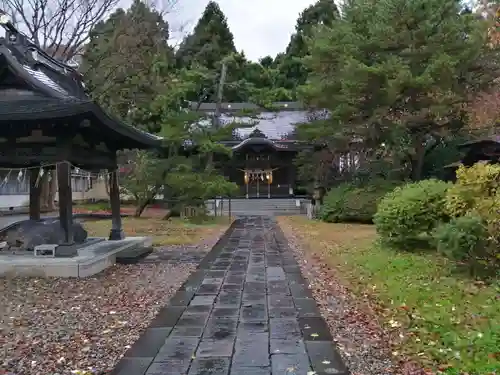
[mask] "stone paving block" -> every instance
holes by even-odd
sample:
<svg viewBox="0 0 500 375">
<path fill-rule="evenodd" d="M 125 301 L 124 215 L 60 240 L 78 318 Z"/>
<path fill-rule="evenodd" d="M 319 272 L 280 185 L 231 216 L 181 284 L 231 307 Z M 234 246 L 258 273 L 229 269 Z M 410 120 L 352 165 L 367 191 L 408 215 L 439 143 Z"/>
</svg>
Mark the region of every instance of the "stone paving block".
<svg viewBox="0 0 500 375">
<path fill-rule="evenodd" d="M 113 370 L 110 375 L 144 375 L 148 369 L 153 359 L 154 358 L 122 358 L 117 365 Z"/>
<path fill-rule="evenodd" d="M 195 294 L 194 292 L 180 291 L 180 290 L 176 292 L 176 294 L 170 299 L 169 304 L 171 306 L 186 306 L 188 305 Z"/>
<path fill-rule="evenodd" d="M 267 308 L 265 304 L 244 304 L 241 309 L 240 318 L 241 321 L 256 320 L 263 320 L 267 319 Z"/>
<path fill-rule="evenodd" d="M 231 270 L 227 272 L 227 277 L 230 277 L 237 276 L 245 278 L 246 276 L 246 272 L 247 271 L 243 270 L 232 271 Z"/>
<path fill-rule="evenodd" d="M 306 353 L 306 348 L 302 339 L 290 339 L 286 340 L 280 339 L 271 339 L 270 344 L 271 354 L 295 354 Z"/>
<path fill-rule="evenodd" d="M 268 306 L 271 307 L 285 307 L 292 308 L 295 306 L 292 298 L 293 297 L 280 294 L 273 294 L 269 293 L 267 297 L 268 301 Z"/>
<path fill-rule="evenodd" d="M 348 375 L 349 373 L 338 351 L 332 342 L 322 341 L 313 342 L 311 341 L 306 341 L 305 344 L 313 370 L 320 374 L 344 375 Z"/>
<path fill-rule="evenodd" d="M 167 328 L 148 328 L 132 346 L 126 352 L 124 356 L 127 357 L 154 357 L 165 343 L 172 329 L 171 327 Z"/>
<path fill-rule="evenodd" d="M 269 310 L 269 317 L 272 318 L 294 318 L 298 317 L 298 312 L 295 307 L 271 307 Z"/>
<path fill-rule="evenodd" d="M 290 284 L 289 286 L 291 293 L 294 298 L 313 298 L 313 296 L 311 292 L 307 286 L 302 284 Z"/>
<path fill-rule="evenodd" d="M 223 339 L 204 339 L 201 341 L 196 353 L 196 357 L 232 357 L 234 345 L 236 336 L 230 336 Z"/>
<path fill-rule="evenodd" d="M 176 323 L 185 310 L 185 307 L 165 307 L 160 309 L 158 313 L 150 325 L 150 328 L 173 327 Z"/>
<path fill-rule="evenodd" d="M 269 281 L 267 284 L 267 289 L 268 287 L 269 294 L 276 294 L 291 295 L 290 289 L 287 281 Z"/>
<path fill-rule="evenodd" d="M 308 341 L 333 341 L 329 328 L 324 320 L 320 317 L 308 317 L 306 318 L 299 318 L 298 321 L 305 340 Z"/>
<path fill-rule="evenodd" d="M 216 300 L 216 306 L 218 306 L 239 307 L 239 306 L 241 302 L 241 292 L 237 291 L 233 292 L 221 292 L 218 296 Z"/>
<path fill-rule="evenodd" d="M 246 282 L 244 285 L 244 292 L 247 293 L 260 293 L 265 294 L 267 289 L 266 284 L 265 282 Z"/>
<path fill-rule="evenodd" d="M 288 279 L 292 278 L 295 277 L 289 274 L 300 274 L 301 272 L 300 266 L 296 265 L 289 265 L 287 266 L 283 266 L 283 268 Z"/>
<path fill-rule="evenodd" d="M 261 320 L 259 321 L 244 321 L 239 323 L 238 327 L 237 336 L 239 337 L 243 337 L 256 334 L 257 333 L 265 333 L 269 332 L 269 326 L 267 320 Z"/>
<path fill-rule="evenodd" d="M 226 276 L 225 282 L 229 284 L 238 284 L 242 285 L 243 284 L 245 279 L 244 275 L 231 275 L 233 274 Z"/>
<path fill-rule="evenodd" d="M 169 359 L 171 360 L 166 360 L 162 362 L 153 362 L 147 371 L 145 375 L 177 375 L 186 373 L 191 363 L 191 359 L 185 360 L 181 360 Z"/>
<path fill-rule="evenodd" d="M 209 305 L 209 306 L 213 305 L 216 298 L 216 295 L 197 295 L 191 300 L 190 305 L 190 306 L 201 305 Z"/>
<path fill-rule="evenodd" d="M 211 318 L 208 322 L 202 339 L 222 339 L 227 338 L 232 336 L 236 336 L 236 328 L 238 323 L 237 318 Z"/>
<path fill-rule="evenodd" d="M 202 285 L 205 284 L 222 284 L 224 280 L 224 278 L 222 277 L 215 278 L 213 277 L 205 277 L 202 281 Z"/>
<path fill-rule="evenodd" d="M 264 282 L 266 281 L 266 277 L 264 273 L 260 274 L 248 274 L 246 277 L 246 282 Z"/>
<path fill-rule="evenodd" d="M 195 352 L 199 342 L 199 338 L 183 338 L 169 337 L 165 343 L 160 349 L 158 353 L 154 358 L 153 362 L 166 362 L 174 360 L 177 361 L 190 361 Z"/>
<path fill-rule="evenodd" d="M 235 307 L 216 307 L 212 312 L 212 316 L 215 317 L 237 317 L 239 314 L 239 308 Z"/>
<path fill-rule="evenodd" d="M 190 305 L 185 309 L 185 313 L 188 314 L 209 314 L 212 309 L 212 305 Z"/>
<path fill-rule="evenodd" d="M 188 374 L 189 375 L 229 375 L 230 358 L 196 358 L 193 362 Z"/>
<path fill-rule="evenodd" d="M 249 304 L 266 304 L 267 301 L 265 293 L 249 293 L 243 292 L 242 302 L 244 305 Z"/>
<path fill-rule="evenodd" d="M 183 327 L 204 327 L 207 321 L 209 316 L 207 313 L 203 314 L 192 314 L 184 313 L 180 318 L 174 328 L 185 326 Z"/>
<path fill-rule="evenodd" d="M 232 366 L 231 368 L 230 375 L 271 375 L 271 368 L 269 367 L 250 367 L 244 366 L 238 367 Z"/>
<path fill-rule="evenodd" d="M 275 354 L 271 355 L 272 374 L 300 375 L 307 374 L 311 369 L 308 357 L 306 353 L 300 353 L 298 354 Z"/>
<path fill-rule="evenodd" d="M 206 277 L 217 278 L 221 278 L 225 277 L 226 272 L 224 271 L 216 271 L 210 270 L 206 272 Z"/>
<path fill-rule="evenodd" d="M 314 299 L 306 298 L 295 298 L 294 301 L 295 304 L 300 317 L 321 317 L 321 315 L 316 302 Z"/>
<path fill-rule="evenodd" d="M 203 295 L 217 295 L 222 285 L 218 284 L 202 284 L 198 289 L 197 293 L 196 291 L 196 296 Z"/>
<path fill-rule="evenodd" d="M 270 335 L 271 339 L 294 339 L 302 337 L 300 327 L 298 322 L 296 319 L 284 318 L 272 318 L 269 320 L 270 330 Z"/>
<path fill-rule="evenodd" d="M 283 268 L 281 267 L 268 267 L 267 270 L 267 280 L 269 281 L 273 281 L 286 280 L 286 276 Z"/>
<path fill-rule="evenodd" d="M 243 289 L 243 285 L 241 284 L 233 284 L 225 283 L 224 285 L 223 283 L 221 290 L 224 292 L 238 291 L 242 291 Z"/>
<path fill-rule="evenodd" d="M 270 365 L 269 358 L 269 338 L 267 333 L 255 333 L 248 336 L 238 337 L 236 341 L 234 354 L 232 363 L 234 367 L 265 367 Z"/>
<path fill-rule="evenodd" d="M 195 337 L 199 338 L 202 336 L 204 328 L 203 326 L 194 327 L 190 326 L 179 326 L 174 328 L 170 334 L 170 337 L 178 337 L 176 338 L 185 337 Z"/>
</svg>

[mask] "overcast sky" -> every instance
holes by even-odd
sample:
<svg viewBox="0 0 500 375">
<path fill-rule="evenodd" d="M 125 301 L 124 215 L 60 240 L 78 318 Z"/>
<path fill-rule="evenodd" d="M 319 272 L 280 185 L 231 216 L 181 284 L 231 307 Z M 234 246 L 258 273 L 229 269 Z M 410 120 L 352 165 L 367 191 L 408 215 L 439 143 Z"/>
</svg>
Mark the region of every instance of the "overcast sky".
<svg viewBox="0 0 500 375">
<path fill-rule="evenodd" d="M 249 1 L 237 0 L 217 0 L 218 3 L 228 20 L 229 27 L 233 34 L 236 47 L 239 51 L 243 50 L 248 58 L 255 61 L 262 57 L 269 55 L 273 56 L 280 52 L 284 51 L 294 30 L 296 21 L 300 13 L 307 7 L 315 2 L 315 0 L 253 0 Z M 173 28 L 188 21 L 191 31 L 204 9 L 209 0 L 179 0 L 178 4 L 169 18 Z"/>
</svg>

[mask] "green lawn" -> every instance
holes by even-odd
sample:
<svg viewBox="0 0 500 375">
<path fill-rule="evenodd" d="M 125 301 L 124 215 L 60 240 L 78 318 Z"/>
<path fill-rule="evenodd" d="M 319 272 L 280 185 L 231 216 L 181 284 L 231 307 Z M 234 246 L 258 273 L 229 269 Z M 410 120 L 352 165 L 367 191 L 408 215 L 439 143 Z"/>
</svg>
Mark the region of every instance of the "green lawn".
<svg viewBox="0 0 500 375">
<path fill-rule="evenodd" d="M 305 251 L 315 251 L 324 262 L 328 263 L 356 294 L 368 293 L 373 299 L 375 310 L 386 327 L 394 332 L 395 341 L 393 351 L 396 356 L 403 355 L 415 359 L 425 367 L 448 374 L 491 374 L 500 368 L 500 280 L 489 284 L 478 282 L 456 272 L 456 268 L 446 259 L 434 254 L 402 253 L 383 248 L 377 243 L 374 227 L 366 225 L 329 224 L 298 217 L 284 217 L 279 219 L 285 229 L 293 231 L 304 246 Z"/>
</svg>

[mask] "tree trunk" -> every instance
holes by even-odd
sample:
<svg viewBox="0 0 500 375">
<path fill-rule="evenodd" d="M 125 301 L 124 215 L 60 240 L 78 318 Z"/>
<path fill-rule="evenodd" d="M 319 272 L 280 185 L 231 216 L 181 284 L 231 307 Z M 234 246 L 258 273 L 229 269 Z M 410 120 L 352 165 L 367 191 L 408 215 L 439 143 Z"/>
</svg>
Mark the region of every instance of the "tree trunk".
<svg viewBox="0 0 500 375">
<path fill-rule="evenodd" d="M 411 175 L 412 181 L 417 181 L 421 180 L 423 173 L 423 168 L 425 155 L 426 151 L 425 146 L 423 142 L 419 140 L 414 147 L 415 153 L 411 157 Z"/>
<path fill-rule="evenodd" d="M 56 209 L 55 202 L 55 198 L 57 190 L 57 169 L 53 169 L 51 172 L 51 178 L 49 184 L 47 202 L 47 209 L 50 211 L 55 211 Z"/>
<path fill-rule="evenodd" d="M 138 202 L 137 206 L 136 204 L 136 209 L 134 215 L 136 218 L 140 217 L 151 200 L 149 199 L 142 202 Z"/>
</svg>

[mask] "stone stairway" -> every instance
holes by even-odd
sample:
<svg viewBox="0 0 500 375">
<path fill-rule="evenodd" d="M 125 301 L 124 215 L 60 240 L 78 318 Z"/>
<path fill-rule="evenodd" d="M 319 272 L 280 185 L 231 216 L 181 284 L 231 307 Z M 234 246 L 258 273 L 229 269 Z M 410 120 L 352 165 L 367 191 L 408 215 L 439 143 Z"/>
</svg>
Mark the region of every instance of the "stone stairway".
<svg viewBox="0 0 500 375">
<path fill-rule="evenodd" d="M 266 216 L 289 215 L 305 215 L 307 211 L 306 207 L 309 202 L 309 200 L 305 198 L 286 198 L 282 199 L 274 198 L 250 199 L 239 198 L 235 199 L 231 199 L 231 215 L 235 216 L 250 215 L 262 215 Z M 217 215 L 229 215 L 229 202 L 227 198 L 216 201 L 212 199 L 207 201 L 206 204 L 207 208 L 211 215 L 214 215 L 214 207 L 217 206 Z"/>
</svg>

